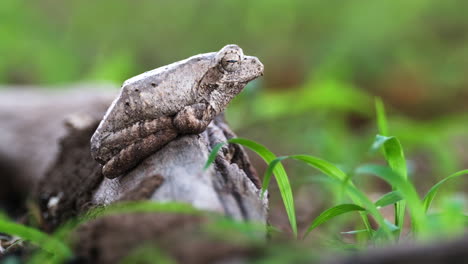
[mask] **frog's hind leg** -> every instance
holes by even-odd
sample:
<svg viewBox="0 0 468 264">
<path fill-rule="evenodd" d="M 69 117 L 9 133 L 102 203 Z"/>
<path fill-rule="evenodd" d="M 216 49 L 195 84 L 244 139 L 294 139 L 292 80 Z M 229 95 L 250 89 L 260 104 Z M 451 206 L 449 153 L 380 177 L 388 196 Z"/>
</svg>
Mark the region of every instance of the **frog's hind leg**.
<svg viewBox="0 0 468 264">
<path fill-rule="evenodd" d="M 169 117 L 161 117 L 156 119 L 137 122 L 128 127 L 114 133 L 109 133 L 104 137 L 99 134 L 93 135 L 91 152 L 94 158 L 102 164 L 106 164 L 113 157 L 119 154 L 119 152 L 141 139 L 156 133 L 161 130 L 169 128 L 172 126 L 172 119 Z"/>
<path fill-rule="evenodd" d="M 177 131 L 173 129 L 164 129 L 166 130 L 161 130 L 142 139 L 128 146 L 123 149 L 116 155 L 109 160 L 103 167 L 102 172 L 104 176 L 111 179 L 121 175 L 134 167 L 144 159 L 159 149 L 172 140 L 177 137 Z"/>
</svg>

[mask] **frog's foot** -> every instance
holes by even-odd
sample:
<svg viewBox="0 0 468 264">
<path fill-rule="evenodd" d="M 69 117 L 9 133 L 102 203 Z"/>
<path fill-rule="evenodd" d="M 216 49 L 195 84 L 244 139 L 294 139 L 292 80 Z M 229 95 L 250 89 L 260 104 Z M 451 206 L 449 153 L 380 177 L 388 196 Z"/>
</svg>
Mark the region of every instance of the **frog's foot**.
<svg viewBox="0 0 468 264">
<path fill-rule="evenodd" d="M 142 139 L 124 148 L 116 155 L 109 160 L 103 167 L 102 171 L 103 175 L 108 178 L 112 179 L 121 175 L 128 171 L 137 165 L 143 160 L 172 140 L 177 137 L 177 132 L 173 129 L 167 129 L 165 130 L 161 130 Z"/>
<path fill-rule="evenodd" d="M 198 103 L 186 107 L 179 112 L 175 117 L 173 123 L 176 128 L 180 133 L 185 134 L 198 134 L 204 131 L 211 121 L 213 117 L 213 112 L 211 106 L 203 103 Z"/>
</svg>

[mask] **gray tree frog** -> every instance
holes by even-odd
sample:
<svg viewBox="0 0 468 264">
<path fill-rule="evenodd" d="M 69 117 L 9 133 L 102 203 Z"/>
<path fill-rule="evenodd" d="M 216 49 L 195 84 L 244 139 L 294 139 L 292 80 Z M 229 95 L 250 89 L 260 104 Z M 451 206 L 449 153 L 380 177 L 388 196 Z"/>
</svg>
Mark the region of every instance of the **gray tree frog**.
<svg viewBox="0 0 468 264">
<path fill-rule="evenodd" d="M 110 106 L 91 139 L 91 155 L 100 163 L 104 165 L 102 171 L 103 175 L 109 178 L 115 178 L 131 169 L 144 159 L 180 135 L 187 134 L 197 134 L 203 132 L 214 117 L 224 111 L 227 105 L 245 86 L 248 82 L 263 75 L 264 65 L 255 57 L 244 55 L 242 49 L 236 45 L 227 45 L 218 52 L 200 54 L 181 61 L 146 72 L 125 81 L 118 96 Z"/>
</svg>

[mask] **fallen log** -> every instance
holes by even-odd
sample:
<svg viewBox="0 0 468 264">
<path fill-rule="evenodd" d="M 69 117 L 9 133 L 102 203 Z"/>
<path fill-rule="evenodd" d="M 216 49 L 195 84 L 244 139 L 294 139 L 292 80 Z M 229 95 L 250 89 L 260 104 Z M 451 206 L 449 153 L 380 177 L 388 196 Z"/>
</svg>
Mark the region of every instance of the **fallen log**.
<svg viewBox="0 0 468 264">
<path fill-rule="evenodd" d="M 39 202 L 44 230 L 51 231 L 67 221 L 84 213 L 89 209 L 129 200 L 152 200 L 158 202 L 180 202 L 189 204 L 198 209 L 217 213 L 236 220 L 266 223 L 268 206 L 266 198 L 260 199 L 260 182 L 243 148 L 237 145 L 227 145 L 222 148 L 212 166 L 205 170 L 204 165 L 213 146 L 235 136 L 220 114 L 202 134 L 180 136 L 149 157 L 125 175 L 114 179 L 104 178 L 101 172 L 102 167 L 90 155 L 90 139 L 110 102 L 114 91 L 103 92 L 98 99 L 91 99 L 95 93 L 90 90 L 72 91 L 51 94 L 47 97 L 35 91 L 30 93 L 17 89 L 6 93 L 1 97 L 13 103 L 2 106 L 10 112 L 4 112 L 0 117 L 3 122 L 0 149 L 10 160 L 3 159 L 0 164 L 21 164 L 21 170 L 11 169 L 8 179 L 20 178 L 22 183 L 27 183 L 23 191 L 33 190 L 33 197 Z M 149 240 L 161 243 L 166 237 L 165 233 L 172 234 L 171 226 L 181 223 L 195 228 L 203 218 L 196 217 L 153 214 L 142 216 L 129 214 L 121 217 L 112 216 L 92 221 L 77 231 L 76 254 L 92 262 L 111 263 L 120 259 L 142 242 Z M 120 241 L 120 249 L 89 236 L 96 233 L 104 240 Z M 202 253 L 192 250 L 190 255 L 174 252 L 180 259 L 191 258 L 197 263 L 195 255 Z M 191 240 L 186 236 L 179 241 Z M 28 159 L 28 154 L 36 158 Z M 27 100 L 35 103 L 26 104 Z"/>
</svg>

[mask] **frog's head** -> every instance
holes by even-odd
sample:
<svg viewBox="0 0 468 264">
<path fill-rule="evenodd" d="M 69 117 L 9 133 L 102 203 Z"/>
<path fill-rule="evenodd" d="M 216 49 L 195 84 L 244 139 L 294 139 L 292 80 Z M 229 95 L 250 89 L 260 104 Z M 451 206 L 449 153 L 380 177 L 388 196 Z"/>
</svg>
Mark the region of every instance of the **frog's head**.
<svg viewBox="0 0 468 264">
<path fill-rule="evenodd" d="M 204 100 L 209 101 L 215 110 L 216 113 L 222 113 L 227 105 L 236 95 L 240 93 L 247 83 L 255 79 L 263 74 L 264 67 L 258 58 L 244 55 L 242 49 L 236 45 L 227 45 L 218 52 L 212 54 L 210 65 L 200 81 L 198 89 L 200 97 Z"/>
<path fill-rule="evenodd" d="M 244 55 L 243 50 L 239 46 L 235 45 L 227 45 L 220 50 L 220 51 L 216 53 L 215 60 L 218 69 L 223 75 L 222 81 L 227 82 L 240 82 L 246 83 L 262 75 L 263 75 L 264 66 L 256 57 Z"/>
</svg>

